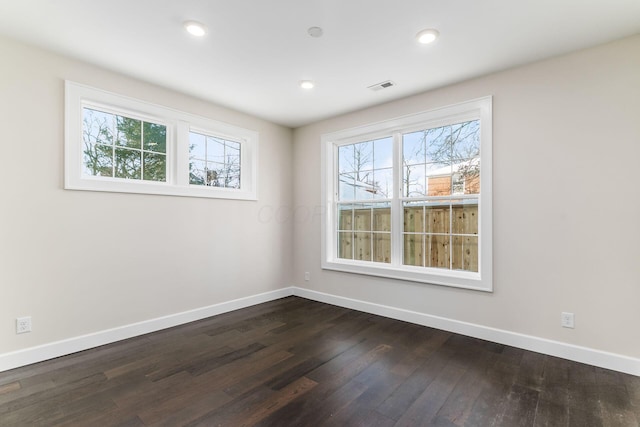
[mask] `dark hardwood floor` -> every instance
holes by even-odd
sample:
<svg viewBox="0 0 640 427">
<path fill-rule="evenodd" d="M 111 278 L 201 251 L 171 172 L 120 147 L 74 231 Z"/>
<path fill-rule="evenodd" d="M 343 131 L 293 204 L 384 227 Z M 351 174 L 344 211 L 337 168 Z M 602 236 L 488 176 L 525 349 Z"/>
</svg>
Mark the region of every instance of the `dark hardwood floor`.
<svg viewBox="0 0 640 427">
<path fill-rule="evenodd" d="M 640 378 L 472 338 L 289 296 L 283 299 L 14 370 L 0 373 L 0 426 L 251 426 L 509 426 L 638 426 L 640 422 Z"/>
</svg>

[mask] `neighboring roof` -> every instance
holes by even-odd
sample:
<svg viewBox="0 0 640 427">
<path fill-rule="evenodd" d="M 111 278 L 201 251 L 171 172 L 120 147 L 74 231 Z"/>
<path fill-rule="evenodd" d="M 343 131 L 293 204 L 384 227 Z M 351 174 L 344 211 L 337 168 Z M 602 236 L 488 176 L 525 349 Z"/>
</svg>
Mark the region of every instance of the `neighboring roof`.
<svg viewBox="0 0 640 427">
<path fill-rule="evenodd" d="M 347 175 L 341 174 L 338 181 L 344 185 L 339 185 L 340 192 L 339 199 L 350 199 L 352 195 L 349 189 L 355 189 L 355 200 L 362 200 L 371 199 L 373 194 L 374 194 L 378 191 L 374 185 L 362 182 L 351 178 Z"/>
<path fill-rule="evenodd" d="M 429 177 L 448 176 L 452 173 L 458 173 L 463 167 L 474 166 L 479 166 L 480 162 L 480 158 L 475 158 L 473 159 L 457 163 L 450 166 L 445 166 L 441 168 L 430 171 L 426 173 L 426 176 Z"/>
</svg>

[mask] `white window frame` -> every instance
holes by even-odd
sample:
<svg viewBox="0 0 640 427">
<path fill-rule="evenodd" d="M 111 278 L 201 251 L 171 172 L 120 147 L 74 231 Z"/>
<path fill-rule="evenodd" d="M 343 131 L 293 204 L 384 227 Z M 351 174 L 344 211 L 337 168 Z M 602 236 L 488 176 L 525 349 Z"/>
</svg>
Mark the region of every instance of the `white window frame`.
<svg viewBox="0 0 640 427">
<path fill-rule="evenodd" d="M 321 140 L 322 200 L 325 212 L 322 228 L 321 267 L 325 269 L 425 283 L 491 292 L 493 291 L 492 268 L 492 96 L 482 98 L 423 112 L 322 135 Z M 403 224 L 401 164 L 402 154 L 401 134 L 423 129 L 442 126 L 471 120 L 480 120 L 480 152 L 481 160 L 480 180 L 481 190 L 478 198 L 479 222 L 478 272 L 461 271 L 428 267 L 402 265 L 402 234 Z M 337 163 L 338 146 L 376 139 L 393 136 L 393 176 L 394 188 L 391 212 L 391 263 L 343 259 L 337 257 L 337 217 L 336 208 L 338 200 Z"/>
<path fill-rule="evenodd" d="M 257 200 L 257 162 L 259 134 L 254 131 L 114 93 L 68 81 L 65 81 L 65 189 L 180 196 L 245 200 Z M 166 182 L 150 181 L 85 175 L 83 171 L 83 106 L 164 125 L 167 129 L 167 161 Z M 241 181 L 239 189 L 195 185 L 189 184 L 189 133 L 190 129 L 241 143 Z"/>
</svg>

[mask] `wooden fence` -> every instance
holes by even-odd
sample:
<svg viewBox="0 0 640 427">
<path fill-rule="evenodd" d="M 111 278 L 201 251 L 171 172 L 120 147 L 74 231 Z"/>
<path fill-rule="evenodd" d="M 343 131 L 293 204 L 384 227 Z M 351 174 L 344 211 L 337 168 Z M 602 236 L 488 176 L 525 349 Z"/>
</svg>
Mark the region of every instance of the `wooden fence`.
<svg viewBox="0 0 640 427">
<path fill-rule="evenodd" d="M 447 205 L 439 206 L 410 206 L 404 208 L 404 265 L 422 266 L 471 271 L 478 271 L 478 204 L 459 204 L 451 207 Z M 391 259 L 391 242 L 390 238 L 391 224 L 390 208 L 362 208 L 364 209 L 341 210 L 339 218 L 338 257 L 346 259 L 353 259 L 389 263 Z"/>
</svg>

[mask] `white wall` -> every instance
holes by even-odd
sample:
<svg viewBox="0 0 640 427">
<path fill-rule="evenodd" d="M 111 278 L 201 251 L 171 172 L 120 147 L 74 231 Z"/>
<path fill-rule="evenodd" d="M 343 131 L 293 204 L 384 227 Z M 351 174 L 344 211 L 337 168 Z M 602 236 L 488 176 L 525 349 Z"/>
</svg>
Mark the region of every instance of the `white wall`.
<svg viewBox="0 0 640 427">
<path fill-rule="evenodd" d="M 320 215 L 295 219 L 293 283 L 312 290 L 577 345 L 636 358 L 640 357 L 640 341 L 637 329 L 640 322 L 640 194 L 638 188 L 638 160 L 640 156 L 640 35 L 610 44 L 491 75 L 302 127 L 294 131 L 294 200 L 300 212 L 320 211 L 320 138 L 322 134 L 493 94 L 494 242 L 494 290 L 493 294 L 320 270 Z M 559 327 L 561 310 L 575 313 L 575 330 Z M 311 281 L 304 282 L 304 271 L 311 272 Z"/>
<path fill-rule="evenodd" d="M 292 133 L 290 129 L 142 82 L 5 39 L 0 39 L 0 128 L 2 132 L 0 164 L 0 354 L 206 306 L 281 288 L 290 282 L 292 255 L 292 226 L 260 214 L 273 208 L 292 205 Z M 63 115 L 65 78 L 70 80 L 251 129 L 259 132 L 258 202 L 63 190 Z M 15 335 L 15 317 L 32 315 L 33 333 Z"/>
<path fill-rule="evenodd" d="M 306 126 L 294 131 L 206 102 L 5 39 L 0 39 L 0 126 L 2 130 L 0 172 L 0 354 L 49 343 L 295 285 L 317 291 L 640 358 L 640 345 L 636 330 L 640 320 L 640 199 L 637 187 L 637 162 L 640 152 L 640 35 L 607 45 L 488 76 Z M 494 293 L 491 294 L 320 270 L 320 134 L 480 97 L 494 95 Z M 259 202 L 251 202 L 63 190 L 63 81 L 67 79 L 255 130 L 260 133 Z M 34 332 L 16 336 L 15 317 L 32 315 Z M 560 311 L 576 312 L 576 330 L 560 328 Z M 311 281 L 304 282 L 304 271 L 311 271 Z"/>
</svg>

